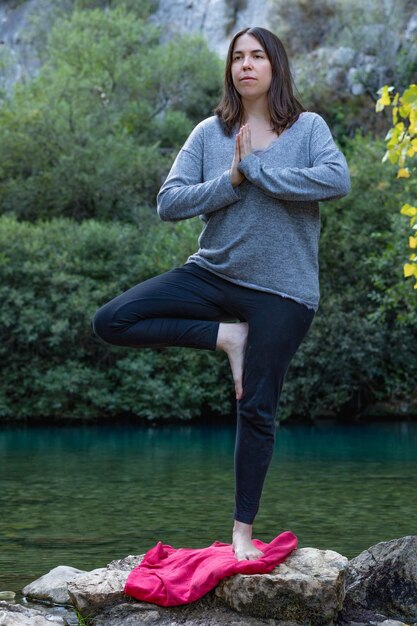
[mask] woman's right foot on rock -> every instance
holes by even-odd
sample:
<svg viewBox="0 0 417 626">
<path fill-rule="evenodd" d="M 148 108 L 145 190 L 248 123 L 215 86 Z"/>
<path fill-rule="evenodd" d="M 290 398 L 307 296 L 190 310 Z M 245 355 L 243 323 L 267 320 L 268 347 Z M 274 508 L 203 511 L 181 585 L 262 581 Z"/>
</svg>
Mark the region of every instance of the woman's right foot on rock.
<svg viewBox="0 0 417 626">
<path fill-rule="evenodd" d="M 242 379 L 243 377 L 243 365 L 248 333 L 248 325 L 245 321 L 240 323 L 220 323 L 219 327 L 216 348 L 225 351 L 228 356 L 234 382 L 236 395 L 236 399 L 241 400 L 243 393 Z"/>
</svg>

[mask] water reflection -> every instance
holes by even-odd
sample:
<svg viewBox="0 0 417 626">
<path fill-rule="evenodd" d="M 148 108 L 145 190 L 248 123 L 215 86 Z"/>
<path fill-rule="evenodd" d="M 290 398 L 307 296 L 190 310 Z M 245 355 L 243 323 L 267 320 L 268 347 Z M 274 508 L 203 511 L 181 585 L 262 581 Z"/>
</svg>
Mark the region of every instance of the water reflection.
<svg viewBox="0 0 417 626">
<path fill-rule="evenodd" d="M 215 424 L 211 426 L 192 425 L 148 428 L 121 427 L 27 428 L 3 429 L 0 433 L 0 532 L 2 547 L 0 557 L 0 589 L 17 589 L 57 565 L 64 564 L 86 569 L 103 566 L 112 559 L 146 551 L 159 539 L 176 546 L 198 547 L 208 545 L 214 540 L 229 541 L 233 501 L 233 463 L 234 427 Z M 278 429 L 275 455 L 265 486 L 260 512 L 256 524 L 256 535 L 267 542 L 286 528 L 298 534 L 300 545 L 334 549 L 350 557 L 376 542 L 416 532 L 417 505 L 415 495 L 417 468 L 417 423 L 325 427 L 285 426 Z"/>
</svg>

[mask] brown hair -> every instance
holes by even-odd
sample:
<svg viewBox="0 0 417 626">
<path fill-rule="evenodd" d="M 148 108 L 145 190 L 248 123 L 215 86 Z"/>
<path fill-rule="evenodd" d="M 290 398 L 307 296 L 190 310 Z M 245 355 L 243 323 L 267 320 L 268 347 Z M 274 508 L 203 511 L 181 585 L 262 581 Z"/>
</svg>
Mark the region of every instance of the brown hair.
<svg viewBox="0 0 417 626">
<path fill-rule="evenodd" d="M 293 94 L 292 77 L 287 54 L 282 42 L 277 36 L 267 29 L 259 27 L 244 28 L 235 34 L 230 44 L 226 61 L 223 95 L 214 112 L 219 118 L 222 123 L 225 133 L 230 136 L 236 123 L 240 125 L 244 122 L 244 111 L 240 96 L 233 83 L 231 70 L 233 59 L 233 52 L 237 39 L 244 34 L 248 34 L 257 39 L 262 46 L 272 66 L 272 81 L 268 93 L 268 102 L 272 128 L 279 135 L 284 130 L 292 125 L 298 118 L 301 112 L 307 111 Z"/>
</svg>

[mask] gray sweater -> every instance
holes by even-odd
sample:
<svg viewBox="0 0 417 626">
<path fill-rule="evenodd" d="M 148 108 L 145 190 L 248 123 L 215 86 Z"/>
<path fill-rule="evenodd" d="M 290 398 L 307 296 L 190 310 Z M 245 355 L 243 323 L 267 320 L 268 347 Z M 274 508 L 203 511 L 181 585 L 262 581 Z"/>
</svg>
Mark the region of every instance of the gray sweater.
<svg viewBox="0 0 417 626">
<path fill-rule="evenodd" d="M 339 199 L 350 191 L 350 177 L 345 157 L 337 147 L 324 118 L 313 112 L 303 112 L 291 128 L 287 129 L 264 150 L 254 152 L 240 162 L 239 169 L 246 179 L 236 188 L 231 185 L 229 173 L 233 157 L 236 130 L 230 138 L 225 135 L 217 117 L 210 117 L 196 126 L 179 153 L 158 195 L 157 208 L 161 220 L 175 221 L 199 216 L 205 223 L 199 239 L 199 250 L 188 258 L 187 262 L 194 262 L 223 278 L 243 286 L 288 297 L 316 310 L 319 302 L 318 247 L 320 229 L 319 201 Z"/>
</svg>

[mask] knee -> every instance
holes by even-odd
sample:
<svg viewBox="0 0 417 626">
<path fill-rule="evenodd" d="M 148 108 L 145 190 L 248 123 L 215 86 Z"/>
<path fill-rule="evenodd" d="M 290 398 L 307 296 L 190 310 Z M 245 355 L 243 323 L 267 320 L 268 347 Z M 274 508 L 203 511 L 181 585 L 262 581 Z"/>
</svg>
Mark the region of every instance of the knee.
<svg viewBox="0 0 417 626">
<path fill-rule="evenodd" d="M 247 426 L 252 431 L 256 431 L 261 438 L 273 443 L 275 438 L 276 422 L 276 407 L 272 405 L 247 400 L 246 402 L 240 402 L 240 414 Z"/>
<path fill-rule="evenodd" d="M 113 343 L 113 337 L 114 333 L 111 324 L 111 318 L 106 304 L 99 309 L 97 310 L 92 319 L 91 323 L 92 329 L 94 334 L 103 341 L 107 343 Z"/>
</svg>

